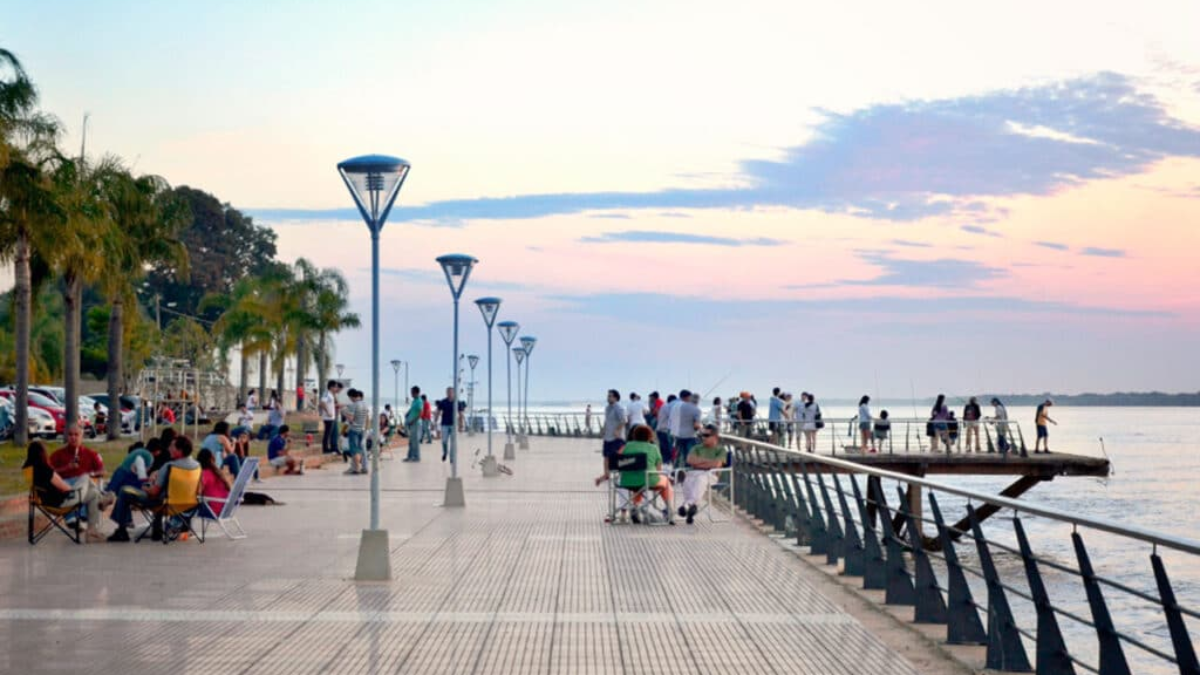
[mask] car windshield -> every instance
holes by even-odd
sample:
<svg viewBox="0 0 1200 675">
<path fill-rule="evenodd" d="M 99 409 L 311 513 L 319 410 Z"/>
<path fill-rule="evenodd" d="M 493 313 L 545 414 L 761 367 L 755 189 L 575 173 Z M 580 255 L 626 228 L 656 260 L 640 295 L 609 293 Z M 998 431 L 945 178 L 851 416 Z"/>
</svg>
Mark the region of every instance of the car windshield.
<svg viewBox="0 0 1200 675">
<path fill-rule="evenodd" d="M 52 400 L 45 396 L 31 391 L 29 394 L 29 403 L 44 407 L 59 408 L 63 406 L 56 401 Z"/>
</svg>

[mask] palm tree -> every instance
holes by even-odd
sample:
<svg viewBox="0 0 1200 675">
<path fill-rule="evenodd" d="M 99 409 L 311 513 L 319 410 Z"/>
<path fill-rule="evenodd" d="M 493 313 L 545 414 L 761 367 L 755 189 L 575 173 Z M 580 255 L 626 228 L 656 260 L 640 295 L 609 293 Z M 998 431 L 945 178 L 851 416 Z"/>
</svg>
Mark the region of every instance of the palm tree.
<svg viewBox="0 0 1200 675">
<path fill-rule="evenodd" d="M 105 273 L 99 285 L 109 302 L 107 390 L 110 403 L 116 407 L 124 382 L 125 304 L 136 305 L 133 291 L 149 265 L 165 266 L 173 270 L 176 278 L 186 277 L 188 265 L 187 251 L 179 239 L 180 232 L 188 225 L 188 208 L 174 196 L 165 180 L 153 175 L 134 176 L 118 166 L 102 176 L 104 196 L 116 225 L 105 243 Z M 107 437 L 113 441 L 119 437 L 120 424 L 109 424 Z M 114 410 L 113 420 L 119 420 Z"/>
<path fill-rule="evenodd" d="M 54 200 L 48 170 L 56 155 L 53 149 L 59 129 L 55 119 L 36 111 L 37 93 L 16 56 L 0 48 L 0 259 L 11 260 L 14 267 L 14 286 L 15 306 L 14 329 L 16 385 L 15 400 L 15 441 L 19 446 L 27 443 L 27 413 L 30 355 L 31 300 L 32 288 L 30 269 L 34 238 L 48 231 L 60 216 Z"/>
<path fill-rule="evenodd" d="M 315 353 L 318 375 L 318 385 L 322 388 L 327 380 L 332 357 L 330 335 L 348 328 L 358 328 L 361 324 L 359 316 L 355 313 L 348 311 L 349 303 L 349 286 L 343 275 L 337 269 L 327 268 L 322 270 L 315 300 L 314 325 L 318 340 Z"/>
</svg>

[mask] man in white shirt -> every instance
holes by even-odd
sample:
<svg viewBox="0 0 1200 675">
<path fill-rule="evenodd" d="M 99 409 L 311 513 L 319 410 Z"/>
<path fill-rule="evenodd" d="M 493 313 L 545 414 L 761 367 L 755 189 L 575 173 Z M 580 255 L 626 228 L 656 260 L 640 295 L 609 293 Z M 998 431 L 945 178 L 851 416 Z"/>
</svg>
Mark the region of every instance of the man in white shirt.
<svg viewBox="0 0 1200 675">
<path fill-rule="evenodd" d="M 335 380 L 329 380 L 326 389 L 319 402 L 319 412 L 324 425 L 324 432 L 322 442 L 322 453 L 338 453 L 337 406 L 336 398 L 341 389 L 341 384 Z"/>
<path fill-rule="evenodd" d="M 635 392 L 631 392 L 629 401 L 626 406 L 627 412 L 627 431 L 638 425 L 646 424 L 645 415 L 649 412 L 649 408 L 642 401 L 640 396 Z"/>
</svg>

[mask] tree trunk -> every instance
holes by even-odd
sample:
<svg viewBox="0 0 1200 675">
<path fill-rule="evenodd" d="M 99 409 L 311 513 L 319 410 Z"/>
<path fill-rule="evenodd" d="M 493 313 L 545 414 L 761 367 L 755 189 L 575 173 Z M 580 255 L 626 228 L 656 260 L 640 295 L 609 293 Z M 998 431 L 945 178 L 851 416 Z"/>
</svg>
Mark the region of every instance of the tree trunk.
<svg viewBox="0 0 1200 675">
<path fill-rule="evenodd" d="M 244 341 L 239 347 L 240 357 L 240 376 L 238 402 L 244 402 L 247 396 L 249 379 L 248 368 L 249 370 L 249 358 L 246 349 Z"/>
<path fill-rule="evenodd" d="M 65 319 L 64 342 L 64 379 L 66 418 L 66 430 L 70 430 L 79 420 L 78 404 L 81 350 L 80 344 L 81 324 L 82 280 L 77 275 L 67 274 L 64 278 L 64 289 L 63 294 Z"/>
<path fill-rule="evenodd" d="M 267 354 L 265 350 L 259 354 L 259 368 L 258 397 L 260 408 L 265 403 L 266 399 L 267 367 Z"/>
<path fill-rule="evenodd" d="M 14 443 L 18 448 L 28 445 L 28 399 L 31 329 L 31 287 L 30 264 L 30 243 L 26 233 L 20 233 L 17 238 L 14 262 L 15 325 L 16 369 L 16 388 L 14 406 Z"/>
<path fill-rule="evenodd" d="M 121 429 L 121 410 L 120 397 L 123 380 L 123 347 L 124 339 L 123 300 L 119 295 L 112 300 L 108 330 L 108 347 L 107 388 L 109 404 L 107 423 L 107 440 L 118 440 Z"/>
<path fill-rule="evenodd" d="M 296 383 L 297 390 L 304 385 L 306 370 L 306 337 L 304 332 L 300 332 L 297 337 L 297 343 L 296 356 L 297 360 L 296 367 Z M 303 412 L 300 406 L 301 401 L 297 397 L 296 406 L 297 412 Z"/>
<path fill-rule="evenodd" d="M 274 390 L 278 395 L 279 406 L 283 406 L 285 387 L 285 376 L 286 354 L 281 353 L 280 360 L 276 372 L 276 386 Z"/>
<path fill-rule="evenodd" d="M 319 395 L 326 391 L 326 386 L 328 379 L 328 373 L 329 359 L 326 350 L 326 332 L 320 331 L 318 338 L 318 354 L 316 359 L 317 377 L 317 388 Z"/>
</svg>

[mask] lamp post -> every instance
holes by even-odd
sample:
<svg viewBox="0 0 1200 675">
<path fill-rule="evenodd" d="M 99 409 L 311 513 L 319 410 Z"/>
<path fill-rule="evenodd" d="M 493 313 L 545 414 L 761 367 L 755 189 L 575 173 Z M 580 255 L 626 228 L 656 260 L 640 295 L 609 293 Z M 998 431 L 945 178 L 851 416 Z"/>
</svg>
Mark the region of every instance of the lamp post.
<svg viewBox="0 0 1200 675">
<path fill-rule="evenodd" d="M 518 417 L 520 420 L 523 416 L 522 410 L 521 383 L 521 367 L 527 356 L 524 347 L 513 347 L 511 351 L 517 363 Z M 525 450 L 529 450 L 528 439 L 522 427 L 518 434 L 518 444 L 521 449 Z"/>
<path fill-rule="evenodd" d="M 475 301 L 480 310 L 488 332 L 488 396 L 487 413 L 484 419 L 484 431 L 487 436 L 487 455 L 483 461 L 483 476 L 490 477 L 499 476 L 499 466 L 493 454 L 491 421 L 493 412 L 493 370 L 492 366 L 493 356 L 493 329 L 500 306 L 502 302 L 500 298 L 492 297 L 484 297 Z"/>
<path fill-rule="evenodd" d="M 398 409 L 399 403 L 399 372 L 403 362 L 397 359 L 393 359 L 390 363 L 394 371 L 394 396 L 395 404 Z"/>
<path fill-rule="evenodd" d="M 459 302 L 474 265 L 479 261 L 469 255 L 455 254 L 448 254 L 435 259 L 441 265 L 452 294 L 454 311 L 453 348 L 451 377 L 452 385 L 456 380 L 459 357 Z M 443 505 L 449 507 L 465 507 L 465 496 L 463 490 L 462 479 L 458 475 L 457 437 L 458 437 L 457 425 L 452 425 L 450 442 L 451 468 L 451 475 L 447 480 Z"/>
<path fill-rule="evenodd" d="M 525 390 L 524 403 L 526 428 L 526 435 L 524 438 L 524 442 L 520 444 L 522 450 L 529 450 L 528 434 L 529 430 L 528 406 L 529 400 L 528 396 L 530 375 L 529 376 L 531 356 L 538 339 L 531 336 L 521 336 L 519 340 L 525 352 Z"/>
<path fill-rule="evenodd" d="M 467 359 L 470 370 L 470 378 L 467 383 L 468 394 L 467 409 L 467 413 L 465 421 L 468 436 L 474 436 L 473 414 L 475 410 L 474 406 L 475 370 L 479 362 L 479 356 L 475 355 L 468 355 Z"/>
<path fill-rule="evenodd" d="M 376 421 L 379 413 L 380 377 L 379 349 L 380 337 L 379 314 L 379 237 L 394 202 L 412 166 L 406 160 L 380 155 L 367 155 L 346 160 L 337 165 L 338 171 L 354 200 L 370 232 L 372 256 L 372 412 Z M 360 581 L 379 581 L 390 580 L 391 574 L 387 531 L 380 529 L 379 514 L 380 491 L 379 478 L 380 441 L 377 422 L 369 425 L 374 441 L 372 445 L 370 487 L 370 530 L 363 530 L 356 570 L 356 579 Z"/>
<path fill-rule="evenodd" d="M 513 442 L 512 395 L 512 378 L 511 367 L 512 357 L 511 346 L 520 328 L 518 322 L 506 321 L 497 324 L 500 334 L 505 345 L 506 362 L 507 396 L 506 442 L 504 450 L 504 460 L 515 460 L 515 447 Z M 490 353 L 490 336 L 489 338 L 489 355 Z"/>
</svg>

